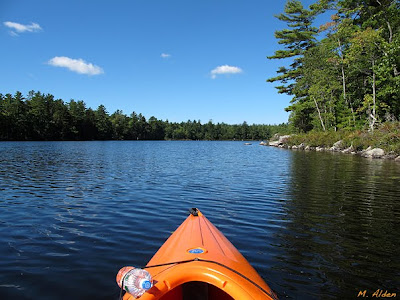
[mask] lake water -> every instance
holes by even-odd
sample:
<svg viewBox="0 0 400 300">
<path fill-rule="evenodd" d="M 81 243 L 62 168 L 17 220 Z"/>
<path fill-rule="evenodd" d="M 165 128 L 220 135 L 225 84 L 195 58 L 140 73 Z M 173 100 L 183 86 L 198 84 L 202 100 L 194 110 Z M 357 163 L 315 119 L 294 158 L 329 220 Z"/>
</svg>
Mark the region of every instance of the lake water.
<svg viewBox="0 0 400 300">
<path fill-rule="evenodd" d="M 227 237 L 244 255 L 281 299 L 323 299 L 356 298 L 360 289 L 372 293 L 378 289 L 400 294 L 400 164 L 393 161 L 371 160 L 349 155 L 296 151 L 254 145 L 246 146 L 242 142 L 120 141 L 106 142 L 0 142 L 0 299 L 118 299 L 119 290 L 115 282 L 115 276 L 120 267 L 127 265 L 144 266 L 155 252 L 188 215 L 189 207 L 198 207 Z"/>
</svg>

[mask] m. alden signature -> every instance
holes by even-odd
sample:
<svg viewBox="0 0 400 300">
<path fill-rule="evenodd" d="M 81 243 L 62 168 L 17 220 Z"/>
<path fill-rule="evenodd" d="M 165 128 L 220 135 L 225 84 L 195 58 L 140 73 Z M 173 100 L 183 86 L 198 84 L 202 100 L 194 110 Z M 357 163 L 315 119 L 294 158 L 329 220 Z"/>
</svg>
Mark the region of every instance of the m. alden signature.
<svg viewBox="0 0 400 300">
<path fill-rule="evenodd" d="M 367 290 L 360 290 L 358 293 L 357 297 L 361 297 L 384 298 L 392 298 L 397 297 L 397 294 L 386 290 L 377 289 L 377 290 L 372 293 L 372 295 L 370 292 L 369 294 Z"/>
</svg>

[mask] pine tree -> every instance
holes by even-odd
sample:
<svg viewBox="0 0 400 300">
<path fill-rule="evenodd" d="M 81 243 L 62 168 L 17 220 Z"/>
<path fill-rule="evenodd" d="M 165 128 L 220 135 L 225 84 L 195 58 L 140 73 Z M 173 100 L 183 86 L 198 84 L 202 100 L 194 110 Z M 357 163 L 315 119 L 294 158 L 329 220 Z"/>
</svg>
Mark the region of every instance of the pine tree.
<svg viewBox="0 0 400 300">
<path fill-rule="evenodd" d="M 285 46 L 283 50 L 277 50 L 273 56 L 266 57 L 269 59 L 277 59 L 294 58 L 289 67 L 280 67 L 277 72 L 279 75 L 266 81 L 271 82 L 279 81 L 284 84 L 276 87 L 280 93 L 293 94 L 293 89 L 296 81 L 301 75 L 302 56 L 306 50 L 315 45 L 315 34 L 317 33 L 317 29 L 311 26 L 314 18 L 313 12 L 304 8 L 300 1 L 296 0 L 289 0 L 285 6 L 284 13 L 276 16 L 279 20 L 286 22 L 289 28 L 281 30 L 275 31 L 275 37 L 279 40 L 278 43 Z"/>
<path fill-rule="evenodd" d="M 305 52 L 316 44 L 315 36 L 317 33 L 317 29 L 311 25 L 315 17 L 315 12 L 304 8 L 301 2 L 297 0 L 289 0 L 285 6 L 284 13 L 276 16 L 278 19 L 287 23 L 288 28 L 281 30 L 275 31 L 275 37 L 279 40 L 278 43 L 282 45 L 284 49 L 277 50 L 273 56 L 269 56 L 268 59 L 284 59 L 293 58 L 291 64 L 287 67 L 283 66 L 278 69 L 278 76 L 268 79 L 267 82 L 273 82 L 280 81 L 282 85 L 277 86 L 278 92 L 293 95 L 292 105 L 285 109 L 292 112 L 291 120 L 295 127 L 303 131 L 311 130 L 310 119 L 310 115 L 314 109 L 308 104 L 302 102 L 306 94 L 304 89 L 299 89 L 297 85 L 303 74 L 302 70 L 303 60 L 303 56 Z"/>
</svg>

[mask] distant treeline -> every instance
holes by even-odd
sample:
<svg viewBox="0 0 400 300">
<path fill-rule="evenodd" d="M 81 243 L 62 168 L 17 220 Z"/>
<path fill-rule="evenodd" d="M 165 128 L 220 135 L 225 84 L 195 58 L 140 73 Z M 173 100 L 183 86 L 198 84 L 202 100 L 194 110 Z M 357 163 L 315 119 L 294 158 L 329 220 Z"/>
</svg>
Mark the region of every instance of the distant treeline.
<svg viewBox="0 0 400 300">
<path fill-rule="evenodd" d="M 0 140 L 165 140 L 173 139 L 178 140 L 258 140 L 268 139 L 276 132 L 286 133 L 288 129 L 287 124 L 275 125 L 250 125 L 245 122 L 235 125 L 220 123 L 215 124 L 211 121 L 202 125 L 200 121 L 190 121 L 178 123 L 160 120 L 153 116 L 147 120 L 142 114 L 133 112 L 128 117 L 120 109 L 110 115 L 102 104 L 95 110 L 86 107 L 85 102 L 71 100 L 67 103 L 60 99 L 55 99 L 53 95 L 32 91 L 25 98 L 19 91 L 14 94 L 0 94 Z"/>
</svg>

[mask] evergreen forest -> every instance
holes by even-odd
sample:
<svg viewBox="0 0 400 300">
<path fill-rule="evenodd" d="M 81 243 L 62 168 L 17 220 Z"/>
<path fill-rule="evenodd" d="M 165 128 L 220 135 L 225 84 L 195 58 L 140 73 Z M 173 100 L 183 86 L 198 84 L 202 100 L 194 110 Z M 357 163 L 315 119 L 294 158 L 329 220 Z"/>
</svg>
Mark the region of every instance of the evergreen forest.
<svg viewBox="0 0 400 300">
<path fill-rule="evenodd" d="M 400 121 L 400 2 L 396 0 L 318 0 L 307 8 L 298 0 L 288 0 L 284 8 L 284 12 L 276 16 L 280 21 L 284 22 L 284 29 L 275 31 L 275 36 L 281 46 L 269 59 L 282 59 L 282 65 L 277 71 L 277 75 L 266 81 L 279 83 L 277 92 L 292 96 L 291 104 L 285 109 L 290 113 L 289 123 L 293 132 L 328 131 L 365 129 L 371 132 L 385 122 Z M 321 19 L 329 21 L 321 23 Z"/>
<path fill-rule="evenodd" d="M 285 132 L 288 128 L 287 124 L 275 125 L 250 125 L 245 122 L 235 125 L 230 125 L 223 123 L 214 124 L 211 120 L 204 124 L 197 120 L 178 123 L 160 120 L 153 116 L 147 120 L 142 114 L 133 112 L 128 117 L 120 109 L 110 115 L 103 104 L 95 110 L 87 107 L 84 101 L 71 100 L 67 103 L 60 99 L 55 99 L 54 95 L 31 91 L 25 98 L 20 91 L 13 94 L 0 94 L 0 140 L 129 140 L 251 140 L 258 140 L 269 139 L 275 132 Z"/>
</svg>

